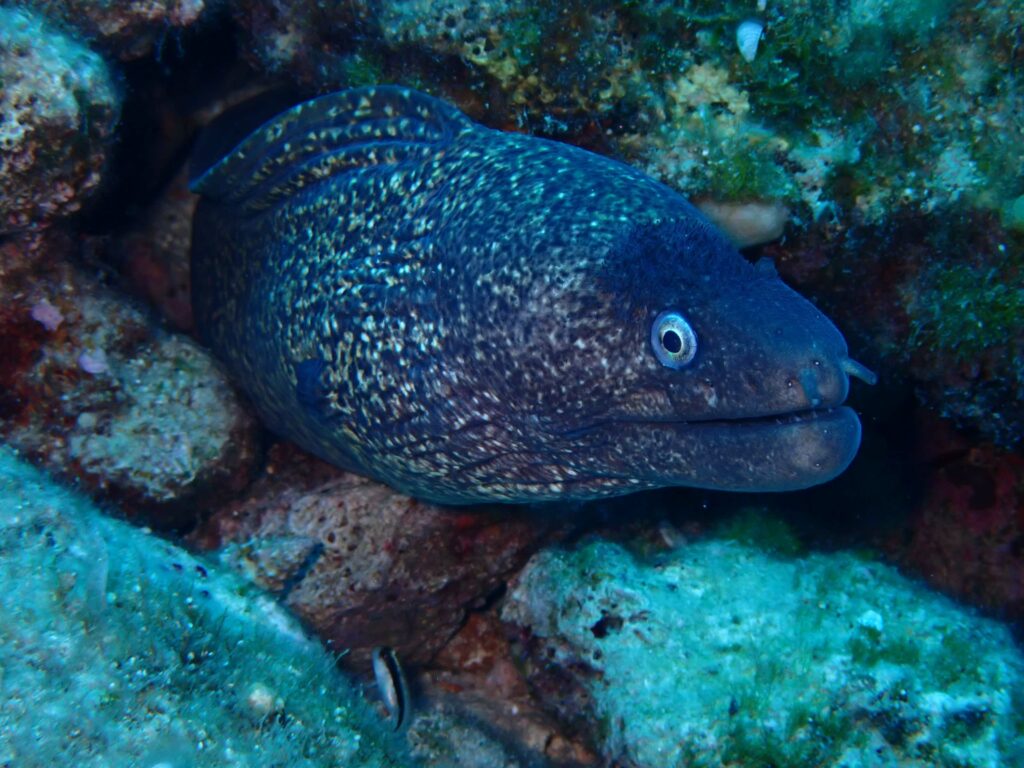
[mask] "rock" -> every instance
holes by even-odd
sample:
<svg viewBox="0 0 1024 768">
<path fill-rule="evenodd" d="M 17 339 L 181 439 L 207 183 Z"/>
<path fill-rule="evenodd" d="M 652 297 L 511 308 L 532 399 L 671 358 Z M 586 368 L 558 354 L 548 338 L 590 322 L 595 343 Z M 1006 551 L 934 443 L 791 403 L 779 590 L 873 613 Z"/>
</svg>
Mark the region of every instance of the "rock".
<svg viewBox="0 0 1024 768">
<path fill-rule="evenodd" d="M 274 593 L 332 647 L 350 652 L 343 661 L 365 671 L 370 651 L 377 646 L 392 646 L 406 667 L 427 662 L 463 623 L 468 608 L 482 604 L 521 566 L 549 532 L 552 525 L 519 508 L 450 509 L 420 502 L 364 478 L 348 474 L 282 445 L 273 452 L 266 476 L 254 483 L 243 499 L 216 512 L 193 537 L 202 549 L 217 548 L 216 559 L 239 570 Z"/>
<path fill-rule="evenodd" d="M 136 226 L 119 238 L 115 246 L 121 271 L 130 290 L 156 309 L 173 329 L 186 332 L 193 329 L 190 296 L 190 260 L 191 218 L 199 197 L 188 192 L 186 171 L 178 173 Z"/>
<path fill-rule="evenodd" d="M 54 473 L 80 481 L 91 494 L 112 498 L 152 525 L 163 528 L 189 524 L 203 506 L 240 489 L 251 477 L 257 456 L 258 428 L 208 354 L 187 338 L 161 331 L 135 306 L 66 258 L 75 245 L 56 231 L 45 237 L 12 239 L 0 247 L 0 351 L 9 355 L 0 375 L 0 436 Z"/>
<path fill-rule="evenodd" d="M 974 444 L 933 419 L 922 426 L 922 431 L 920 487 L 905 525 L 881 545 L 904 569 L 919 576 L 930 585 L 1007 620 L 1024 621 L 1024 457 L 987 444 Z"/>
<path fill-rule="evenodd" d="M 467 622 L 434 659 L 430 668 L 416 677 L 414 686 L 433 707 L 465 713 L 472 719 L 486 724 L 489 732 L 499 734 L 503 743 L 515 746 L 516 753 L 528 756 L 532 763 L 561 766 L 592 766 L 598 763 L 597 755 L 578 738 L 565 732 L 561 726 L 532 696 L 524 675 L 516 664 L 516 655 L 508 640 L 506 630 L 492 611 L 471 614 Z"/>
<path fill-rule="evenodd" d="M 534 557 L 512 585 L 501 616 L 517 628 L 528 647 L 532 682 L 563 717 L 589 730 L 608 762 L 626 766 L 725 765 L 747 766 L 776 765 L 855 766 L 952 764 L 975 767 L 1018 764 L 1024 755 L 1024 660 L 1005 627 L 972 614 L 904 579 L 889 567 L 840 553 L 780 561 L 738 544 L 713 541 L 689 545 L 644 562 L 619 545 L 594 540 L 570 551 L 546 549 Z"/>
<path fill-rule="evenodd" d="M 72 26 L 99 45 L 125 60 L 140 58 L 163 46 L 169 37 L 176 35 L 199 19 L 206 7 L 205 0 L 138 0 L 126 3 L 115 0 L 28 0 L 27 5 L 58 19 L 66 25 Z"/>
<path fill-rule="evenodd" d="M 727 234 L 737 248 L 746 248 L 770 242 L 782 236 L 789 214 L 788 209 L 781 204 L 769 201 L 725 202 L 704 200 L 696 202 L 697 207 Z"/>
<path fill-rule="evenodd" d="M 270 597 L 167 542 L 98 513 L 86 500 L 58 487 L 5 448 L 0 448 L 0 647 L 0 667 L 4 694 L 0 709 L 0 764 L 29 768 L 62 765 L 102 768 L 115 765 L 162 766 L 352 766 L 411 765 L 411 757 L 361 700 L 355 687 L 338 672 L 333 659 Z"/>
<path fill-rule="evenodd" d="M 419 714 L 410 726 L 407 737 L 414 755 L 426 763 L 432 765 L 438 764 L 455 768 L 523 768 L 529 764 L 521 761 L 500 742 L 491 736 L 484 727 L 467 719 L 458 712 L 440 707 L 434 707 Z"/>
<path fill-rule="evenodd" d="M 98 185 L 119 115 L 120 95 L 112 74 L 100 56 L 32 11 L 23 8 L 0 7 L 0 184 L 4 190 L 0 202 L 0 233 L 41 225 L 76 212 Z"/>
</svg>

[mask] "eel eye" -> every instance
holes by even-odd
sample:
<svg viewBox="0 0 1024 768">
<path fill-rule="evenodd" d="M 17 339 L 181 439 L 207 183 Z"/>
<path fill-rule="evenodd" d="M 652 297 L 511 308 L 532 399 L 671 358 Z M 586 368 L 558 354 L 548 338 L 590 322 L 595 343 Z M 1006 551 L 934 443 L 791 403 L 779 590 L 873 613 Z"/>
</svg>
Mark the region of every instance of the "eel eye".
<svg viewBox="0 0 1024 768">
<path fill-rule="evenodd" d="M 678 311 L 668 310 L 658 315 L 653 323 L 651 333 L 651 344 L 656 357 L 662 365 L 672 369 L 681 369 L 692 361 L 697 352 L 697 336 L 687 321 Z"/>
</svg>

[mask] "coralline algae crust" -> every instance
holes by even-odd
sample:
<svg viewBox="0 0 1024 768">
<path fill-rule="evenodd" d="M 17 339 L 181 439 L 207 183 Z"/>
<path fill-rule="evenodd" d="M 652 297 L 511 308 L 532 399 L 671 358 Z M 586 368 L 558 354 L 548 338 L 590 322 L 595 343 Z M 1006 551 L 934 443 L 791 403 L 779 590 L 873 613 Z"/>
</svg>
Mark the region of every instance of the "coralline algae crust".
<svg viewBox="0 0 1024 768">
<path fill-rule="evenodd" d="M 1024 661 L 1004 627 L 978 617 L 903 579 L 892 568 L 847 554 L 816 555 L 801 559 L 777 560 L 739 544 L 719 542 L 690 545 L 645 565 L 615 543 L 593 542 L 574 551 L 548 550 L 534 557 L 513 587 L 502 617 L 532 635 L 536 669 L 569 669 L 590 707 L 595 737 L 608 760 L 642 766 L 797 765 L 842 766 L 1011 765 L 1024 758 Z M 543 687 L 543 671 L 534 676 Z"/>
<path fill-rule="evenodd" d="M 0 658 L 4 696 L 0 706 L 0 764 L 30 767 L 64 765 L 96 767 L 119 765 L 216 766 L 386 766 L 410 764 L 404 749 L 382 730 L 350 684 L 337 672 L 333 657 L 303 631 L 275 600 L 157 537 L 99 514 L 87 501 L 57 486 L 6 448 L 0 450 Z"/>
</svg>

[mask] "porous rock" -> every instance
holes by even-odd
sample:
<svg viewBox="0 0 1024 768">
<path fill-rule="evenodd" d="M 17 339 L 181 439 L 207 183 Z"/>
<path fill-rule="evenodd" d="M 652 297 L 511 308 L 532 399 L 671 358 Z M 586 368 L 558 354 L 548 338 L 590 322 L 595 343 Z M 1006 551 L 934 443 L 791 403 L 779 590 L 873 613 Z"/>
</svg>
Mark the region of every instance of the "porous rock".
<svg viewBox="0 0 1024 768">
<path fill-rule="evenodd" d="M 78 211 L 98 185 L 119 115 L 120 97 L 113 75 L 102 58 L 72 36 L 60 30 L 38 14 L 24 8 L 0 7 L 0 188 L 0 233 L 37 226 Z"/>
<path fill-rule="evenodd" d="M 570 551 L 549 548 L 536 555 L 516 579 L 501 613 L 524 640 L 533 683 L 563 717 L 590 731 L 609 763 L 627 766 L 813 765 L 851 768 L 882 765 L 925 766 L 952 764 L 975 767 L 1018 764 L 1024 754 L 1024 659 L 1004 626 L 979 617 L 904 579 L 889 567 L 842 553 L 779 560 L 743 545 L 718 541 L 698 542 L 644 561 L 616 543 L 593 541 Z"/>
<path fill-rule="evenodd" d="M 275 594 L 335 648 L 350 651 L 343 661 L 364 669 L 371 650 L 377 646 L 391 646 L 406 665 L 427 662 L 461 625 L 469 608 L 484 603 L 530 556 L 552 525 L 519 508 L 451 509 L 421 502 L 365 478 L 340 471 L 283 445 L 273 452 L 266 476 L 254 483 L 243 499 L 216 512 L 194 538 L 204 548 L 217 548 L 216 558 L 242 571 Z"/>
</svg>

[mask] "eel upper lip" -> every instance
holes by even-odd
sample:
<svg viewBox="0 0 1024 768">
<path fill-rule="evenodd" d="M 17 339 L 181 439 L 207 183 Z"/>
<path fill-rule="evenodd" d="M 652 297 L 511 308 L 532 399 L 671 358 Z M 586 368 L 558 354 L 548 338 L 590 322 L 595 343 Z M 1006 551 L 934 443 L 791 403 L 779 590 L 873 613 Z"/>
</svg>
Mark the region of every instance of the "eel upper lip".
<svg viewBox="0 0 1024 768">
<path fill-rule="evenodd" d="M 748 416 L 736 417 L 724 417 L 677 419 L 610 419 L 607 423 L 643 423 L 654 425 L 725 425 L 765 424 L 769 423 L 786 424 L 825 416 L 845 406 L 841 403 L 834 403 L 822 406 Z"/>
</svg>

